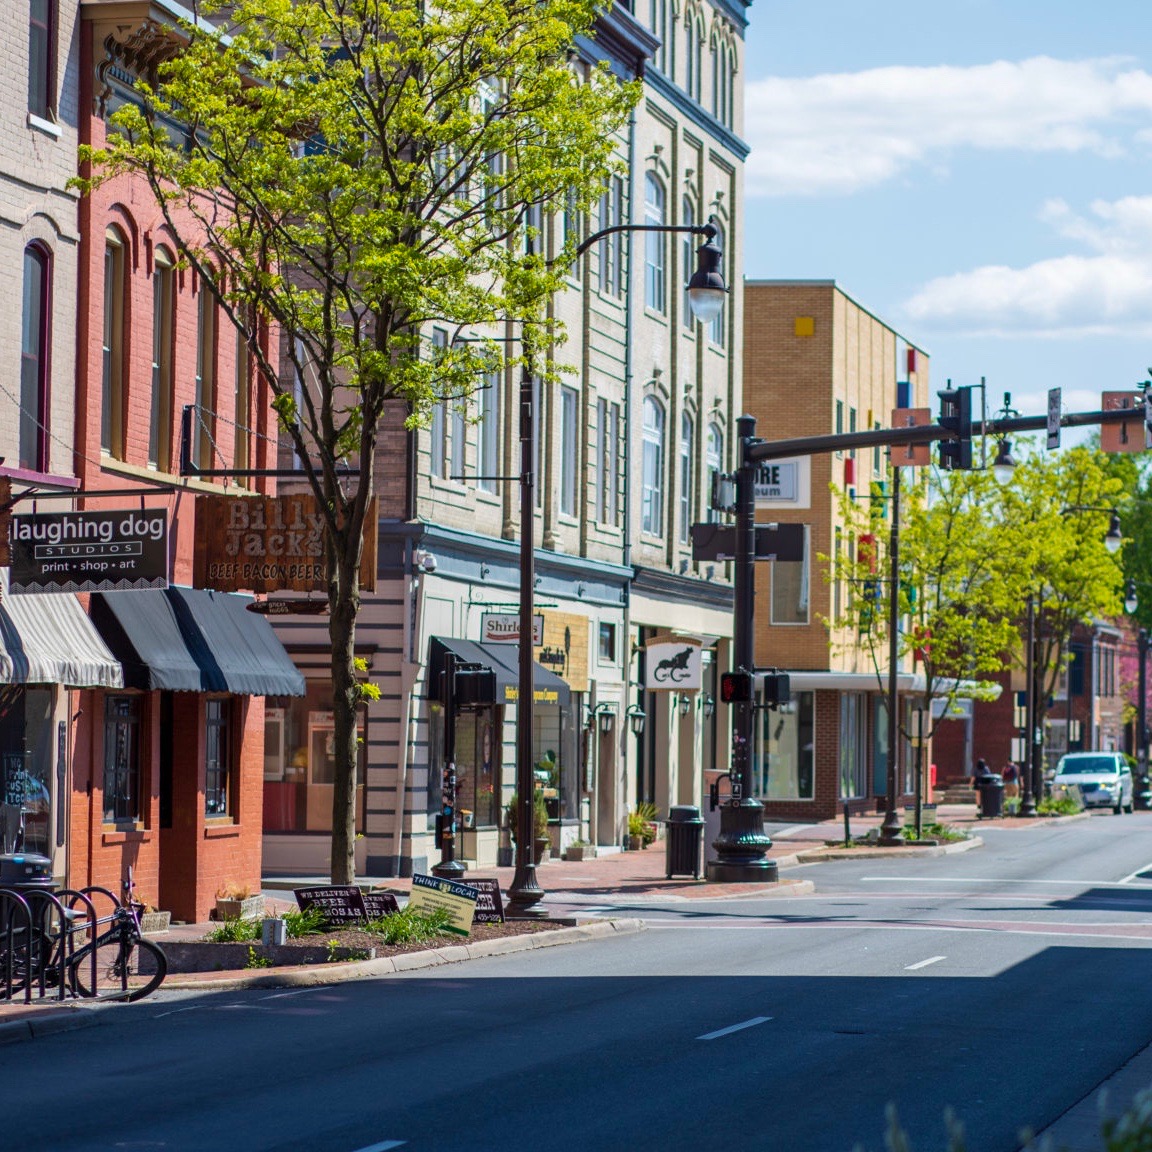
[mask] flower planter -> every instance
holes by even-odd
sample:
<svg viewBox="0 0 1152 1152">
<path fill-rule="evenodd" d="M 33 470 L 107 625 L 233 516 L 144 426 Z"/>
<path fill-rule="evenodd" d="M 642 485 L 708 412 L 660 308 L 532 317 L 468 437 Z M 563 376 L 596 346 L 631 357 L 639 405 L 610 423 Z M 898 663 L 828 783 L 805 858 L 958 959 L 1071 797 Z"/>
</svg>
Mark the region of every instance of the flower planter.
<svg viewBox="0 0 1152 1152">
<path fill-rule="evenodd" d="M 595 859 L 597 854 L 596 847 L 592 845 L 570 845 L 566 850 L 566 859 L 570 861 L 579 862 L 587 860 Z"/>
<path fill-rule="evenodd" d="M 140 923 L 140 930 L 142 935 L 147 935 L 163 933 L 169 931 L 171 915 L 169 911 L 142 912 L 139 917 Z"/>
<path fill-rule="evenodd" d="M 242 919 L 253 919 L 262 917 L 264 909 L 264 896 L 256 895 L 240 899 L 216 898 L 215 919 L 222 921 Z"/>
<path fill-rule="evenodd" d="M 637 851 L 642 850 L 645 846 L 645 842 L 643 837 L 639 835 L 629 835 L 628 840 L 628 849 L 632 851 Z"/>
</svg>

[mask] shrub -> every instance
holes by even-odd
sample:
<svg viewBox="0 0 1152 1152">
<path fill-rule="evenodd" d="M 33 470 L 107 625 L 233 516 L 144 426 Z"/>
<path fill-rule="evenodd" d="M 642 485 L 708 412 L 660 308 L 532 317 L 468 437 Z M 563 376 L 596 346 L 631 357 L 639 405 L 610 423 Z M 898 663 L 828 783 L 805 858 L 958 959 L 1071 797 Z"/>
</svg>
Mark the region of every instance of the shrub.
<svg viewBox="0 0 1152 1152">
<path fill-rule="evenodd" d="M 209 942 L 222 943 L 243 942 L 261 939 L 261 924 L 259 920 L 253 919 L 233 919 L 222 921 L 205 935 L 204 939 Z"/>
<path fill-rule="evenodd" d="M 1082 805 L 1070 795 L 1063 795 L 1046 797 L 1040 800 L 1036 807 L 1037 812 L 1042 815 L 1073 815 L 1082 811 Z"/>
<path fill-rule="evenodd" d="M 548 816 L 547 809 L 542 791 L 538 789 L 534 791 L 534 835 L 536 839 L 542 839 L 548 837 Z M 513 842 L 517 841 L 517 814 L 518 797 L 517 793 L 513 792 L 506 810 L 509 831 Z"/>
<path fill-rule="evenodd" d="M 321 933 L 325 923 L 322 911 L 317 908 L 310 908 L 306 910 L 293 909 L 285 912 L 282 917 L 285 921 L 287 938 L 296 938 Z"/>
<path fill-rule="evenodd" d="M 404 944 L 428 941 L 447 934 L 446 926 L 451 922 L 451 914 L 447 909 L 435 908 L 422 912 L 409 906 L 397 912 L 368 923 L 365 930 L 379 937 L 384 944 Z"/>
</svg>

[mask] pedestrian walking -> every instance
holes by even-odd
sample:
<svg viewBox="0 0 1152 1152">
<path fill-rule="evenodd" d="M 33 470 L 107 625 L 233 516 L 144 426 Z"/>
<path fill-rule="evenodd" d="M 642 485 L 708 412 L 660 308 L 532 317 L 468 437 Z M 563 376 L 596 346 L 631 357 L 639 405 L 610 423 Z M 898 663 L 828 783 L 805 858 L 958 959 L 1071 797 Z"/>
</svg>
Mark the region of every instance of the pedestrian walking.
<svg viewBox="0 0 1152 1152">
<path fill-rule="evenodd" d="M 985 760 L 982 757 L 977 759 L 974 770 L 972 786 L 978 790 L 982 786 L 985 779 L 993 775 Z"/>
<path fill-rule="evenodd" d="M 1020 793 L 1019 768 L 1014 762 L 1010 761 L 1005 764 L 1001 774 L 1003 779 L 1005 798 L 1010 799 L 1018 798 Z"/>
</svg>

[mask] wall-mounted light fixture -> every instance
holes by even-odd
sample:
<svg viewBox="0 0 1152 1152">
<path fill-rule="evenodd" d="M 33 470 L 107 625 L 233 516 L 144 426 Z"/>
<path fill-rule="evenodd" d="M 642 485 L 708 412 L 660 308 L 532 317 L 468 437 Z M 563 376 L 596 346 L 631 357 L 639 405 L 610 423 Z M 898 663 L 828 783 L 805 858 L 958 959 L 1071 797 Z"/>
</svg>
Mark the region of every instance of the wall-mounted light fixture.
<svg viewBox="0 0 1152 1152">
<path fill-rule="evenodd" d="M 706 718 L 710 718 L 714 714 L 715 708 L 715 700 L 713 696 L 705 694 L 701 699 L 701 707 L 703 714 Z"/>
<path fill-rule="evenodd" d="M 590 730 L 598 720 L 600 734 L 612 733 L 616 721 L 617 707 L 615 703 L 600 703 L 595 708 L 588 712 L 586 727 Z"/>
<path fill-rule="evenodd" d="M 679 709 L 681 716 L 687 716 L 691 709 L 692 703 L 692 697 L 686 694 L 681 694 L 679 698 Z"/>
<path fill-rule="evenodd" d="M 646 715 L 644 709 L 638 705 L 631 705 L 626 712 L 626 717 L 629 723 L 632 734 L 637 737 L 641 736 L 644 730 L 646 719 Z"/>
</svg>

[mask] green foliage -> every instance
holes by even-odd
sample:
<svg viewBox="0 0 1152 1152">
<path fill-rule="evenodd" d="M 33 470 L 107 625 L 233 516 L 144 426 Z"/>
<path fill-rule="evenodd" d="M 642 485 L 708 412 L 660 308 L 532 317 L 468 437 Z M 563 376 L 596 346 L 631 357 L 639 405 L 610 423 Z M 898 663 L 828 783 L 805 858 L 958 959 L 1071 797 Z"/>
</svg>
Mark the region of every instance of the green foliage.
<svg viewBox="0 0 1152 1152">
<path fill-rule="evenodd" d="M 1044 797 L 1036 805 L 1037 812 L 1042 815 L 1075 815 L 1083 810 L 1082 806 L 1072 795 L 1064 794 L 1062 795 Z"/>
<path fill-rule="evenodd" d="M 369 923 L 365 930 L 379 937 L 384 944 L 405 944 L 429 941 L 447 934 L 446 926 L 451 922 L 451 915 L 446 909 L 434 908 L 423 913 L 407 906 L 398 912 Z"/>
<path fill-rule="evenodd" d="M 542 791 L 537 788 L 534 792 L 533 817 L 533 830 L 535 839 L 543 839 L 549 835 L 548 827 L 548 812 Z M 512 842 L 518 842 L 518 794 L 514 791 L 506 808 L 506 815 Z"/>
<path fill-rule="evenodd" d="M 940 842 L 957 842 L 969 839 L 969 832 L 938 822 L 922 825 L 922 837 Z M 903 831 L 903 835 L 906 840 L 913 841 L 917 839 L 914 826 L 906 826 Z"/>
<path fill-rule="evenodd" d="M 628 814 L 628 836 L 640 836 L 646 846 L 652 843 L 656 837 L 655 823 L 657 812 L 654 804 L 645 802 L 639 804 Z"/>
<path fill-rule="evenodd" d="M 253 946 L 249 946 L 247 953 L 247 960 L 245 964 L 245 969 L 256 969 L 268 967 L 272 966 L 272 961 L 268 958 L 260 955 Z"/>
<path fill-rule="evenodd" d="M 282 914 L 286 927 L 286 937 L 291 938 L 297 938 L 309 935 L 319 934 L 323 928 L 325 923 L 321 909 L 315 908 L 310 908 L 306 910 L 292 909 Z"/>
<path fill-rule="evenodd" d="M 256 919 L 233 919 L 222 921 L 205 935 L 204 940 L 211 942 L 219 943 L 236 942 L 243 942 L 261 939 L 261 922 Z"/>
</svg>

